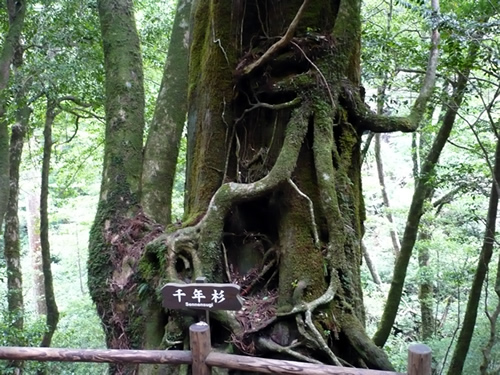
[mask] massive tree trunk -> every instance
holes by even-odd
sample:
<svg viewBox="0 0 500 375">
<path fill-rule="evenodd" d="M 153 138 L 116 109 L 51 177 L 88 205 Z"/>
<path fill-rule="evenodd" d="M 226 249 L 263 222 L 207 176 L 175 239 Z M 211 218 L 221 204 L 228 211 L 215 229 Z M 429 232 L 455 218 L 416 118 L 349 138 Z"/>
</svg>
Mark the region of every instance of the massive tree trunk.
<svg viewBox="0 0 500 375">
<path fill-rule="evenodd" d="M 143 119 L 139 48 L 129 0 L 103 0 L 99 2 L 106 66 L 107 124 L 103 179 L 98 211 L 90 238 L 89 281 L 91 293 L 106 329 L 107 344 L 111 347 L 182 347 L 192 316 L 163 311 L 157 290 L 167 281 L 190 281 L 201 275 L 213 282 L 236 282 L 241 285 L 247 308 L 235 316 L 224 311 L 211 314 L 212 344 L 224 350 L 337 364 L 347 363 L 360 367 L 393 369 L 386 356 L 365 334 L 360 271 L 364 210 L 361 186 L 360 140 L 362 132 L 414 131 L 414 118 L 388 118 L 372 113 L 365 104 L 360 79 L 360 1 L 237 1 L 230 3 L 211 0 L 193 1 L 190 59 L 189 63 L 188 142 L 185 219 L 180 227 L 174 227 L 154 240 L 159 228 L 140 212 L 138 204 Z M 118 369 L 131 374 L 138 370 L 130 367 Z M 262 318 L 256 321 L 250 312 L 258 313 Z M 143 373 L 158 371 L 149 367 Z"/>
<path fill-rule="evenodd" d="M 259 311 L 265 319 L 258 323 L 243 313 L 236 318 L 224 313 L 214 314 L 213 320 L 227 329 L 214 335 L 214 345 L 224 346 L 232 331 L 233 344 L 243 353 L 275 355 L 285 353 L 290 357 L 337 364 L 343 360 L 356 366 L 389 369 L 391 365 L 384 354 L 373 345 L 364 332 L 364 313 L 360 281 L 361 243 L 364 216 L 360 172 L 360 136 L 367 129 L 378 131 L 413 130 L 413 124 L 405 119 L 387 119 L 369 112 L 363 102 L 359 76 L 360 30 L 360 2 L 282 2 L 278 1 L 234 3 L 232 7 L 215 1 L 195 2 L 189 78 L 188 159 L 186 213 L 183 228 L 162 237 L 146 248 L 146 265 L 160 273 L 154 280 L 191 280 L 203 274 L 211 281 L 242 282 L 248 311 Z M 171 319 L 168 325 L 169 342 L 175 338 Z M 162 268 L 153 264 L 160 259 Z"/>
</svg>

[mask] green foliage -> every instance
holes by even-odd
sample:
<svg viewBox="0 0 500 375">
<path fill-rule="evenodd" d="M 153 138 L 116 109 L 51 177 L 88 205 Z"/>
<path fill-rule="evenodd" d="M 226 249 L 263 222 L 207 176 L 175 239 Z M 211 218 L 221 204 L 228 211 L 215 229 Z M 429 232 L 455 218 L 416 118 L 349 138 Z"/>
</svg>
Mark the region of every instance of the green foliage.
<svg viewBox="0 0 500 375">
<path fill-rule="evenodd" d="M 387 84 L 385 113 L 406 113 L 416 94 L 425 67 L 428 48 L 426 36 L 432 26 L 439 25 L 441 36 L 438 88 L 429 110 L 428 120 L 419 131 L 419 152 L 424 156 L 447 108 L 443 105 L 457 79 L 457 69 L 472 67 L 474 76 L 469 85 L 450 140 L 430 181 L 434 190 L 432 202 L 428 203 L 422 229 L 428 234 L 427 239 L 417 242 L 414 253 L 422 246 L 430 251 L 430 266 L 419 269 L 416 259 L 410 263 L 405 285 L 405 292 L 393 331 L 385 347 L 396 367 L 403 371 L 406 361 L 406 349 L 411 342 L 420 341 L 420 305 L 418 299 L 418 285 L 423 280 L 430 281 L 434 288 L 433 299 L 436 323 L 434 337 L 427 343 L 432 347 L 436 374 L 446 371 L 465 309 L 469 291 L 484 236 L 484 223 L 491 186 L 491 173 L 495 144 L 498 138 L 486 110 L 490 104 L 492 113 L 499 109 L 494 101 L 498 87 L 497 70 L 498 49 L 492 47 L 498 43 L 498 16 L 483 24 L 490 2 L 441 1 L 441 15 L 437 18 L 425 8 L 429 5 L 418 1 L 395 1 L 391 10 L 388 4 L 368 1 L 365 8 L 363 66 L 364 83 L 367 88 L 367 101 L 374 107 L 379 98 L 374 88 Z M 367 214 L 365 242 L 384 284 L 379 288 L 373 283 L 367 270 L 363 269 L 368 330 L 373 330 L 381 315 L 394 260 L 387 222 L 384 216 L 387 210 L 381 202 L 380 191 L 372 154 L 368 153 L 364 172 L 364 183 Z M 413 182 L 410 137 L 395 134 L 383 137 L 383 157 L 386 181 L 396 228 L 400 235 L 403 231 L 408 204 L 413 191 Z M 479 310 L 475 333 L 463 374 L 477 374 L 483 358 L 481 350 L 489 336 L 490 327 L 486 315 Z M 481 33 L 485 34 L 477 60 L 473 65 L 465 59 L 470 46 L 479 42 Z M 489 305 L 490 312 L 496 306 L 497 300 L 491 285 L 487 302 L 483 294 L 483 305 Z M 492 263 L 489 275 L 496 275 L 496 266 Z M 433 207 L 440 198 L 445 200 Z"/>
<path fill-rule="evenodd" d="M 137 22 L 139 37 L 140 35 L 145 78 L 145 90 L 146 104 L 145 113 L 146 119 L 150 120 L 153 118 L 154 108 L 160 85 L 168 49 L 175 10 L 175 2 L 168 1 L 143 0 L 136 3 L 136 10 L 135 14 Z"/>
</svg>

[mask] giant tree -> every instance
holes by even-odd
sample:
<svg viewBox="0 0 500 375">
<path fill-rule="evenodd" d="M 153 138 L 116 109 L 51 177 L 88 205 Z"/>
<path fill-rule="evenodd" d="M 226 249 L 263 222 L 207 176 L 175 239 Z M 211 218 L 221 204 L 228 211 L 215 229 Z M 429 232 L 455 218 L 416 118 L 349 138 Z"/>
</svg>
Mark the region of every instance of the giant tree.
<svg viewBox="0 0 500 375">
<path fill-rule="evenodd" d="M 290 0 L 220 2 L 213 0 L 192 2 L 187 109 L 187 133 L 188 141 L 184 222 L 169 226 L 164 232 L 141 212 L 142 139 L 144 119 L 140 49 L 130 0 L 98 0 L 104 51 L 106 75 L 106 141 L 100 202 L 90 240 L 89 275 L 90 290 L 105 328 L 108 346 L 123 347 L 182 346 L 187 327 L 194 318 L 188 313 L 163 312 L 157 291 L 166 281 L 190 281 L 201 275 L 214 282 L 239 282 L 247 309 L 235 315 L 224 312 L 212 314 L 213 344 L 224 350 L 233 345 L 239 352 L 291 357 L 302 360 L 384 369 L 392 368 L 384 353 L 367 337 L 364 327 L 364 312 L 360 276 L 364 212 L 361 181 L 360 137 L 366 132 L 413 131 L 425 107 L 425 101 L 418 103 L 409 118 L 386 117 L 372 113 L 364 102 L 364 91 L 360 79 L 361 1 Z M 136 368 L 122 368 L 132 374 Z M 161 148 L 162 143 L 147 142 Z"/>
</svg>

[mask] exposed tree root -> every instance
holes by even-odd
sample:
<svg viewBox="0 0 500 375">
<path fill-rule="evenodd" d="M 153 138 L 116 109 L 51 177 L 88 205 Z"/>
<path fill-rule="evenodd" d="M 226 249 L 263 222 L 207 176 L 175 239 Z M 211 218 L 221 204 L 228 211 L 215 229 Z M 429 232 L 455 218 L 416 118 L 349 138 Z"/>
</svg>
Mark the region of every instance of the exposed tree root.
<svg viewBox="0 0 500 375">
<path fill-rule="evenodd" d="M 305 11 L 306 7 L 310 0 L 304 0 L 304 1 L 288 28 L 284 36 L 275 43 L 256 61 L 247 66 L 243 70 L 243 74 L 248 75 L 269 61 L 275 54 L 277 52 L 288 44 L 292 39 L 294 35 L 300 20 Z"/>
<path fill-rule="evenodd" d="M 296 184 L 290 179 L 288 179 L 289 184 L 290 184 L 301 197 L 305 198 L 308 202 L 311 219 L 311 224 L 314 240 L 315 246 L 319 248 L 320 245 L 318 232 L 315 217 L 313 204 L 310 198 L 300 190 Z"/>
<path fill-rule="evenodd" d="M 388 359 L 386 354 L 381 348 L 377 347 L 367 335 L 364 328 L 359 320 L 351 313 L 347 313 L 343 315 L 341 325 L 342 323 L 342 331 L 346 336 L 351 345 L 358 353 L 361 359 L 372 368 L 393 371 L 395 370 Z"/>
<path fill-rule="evenodd" d="M 244 293 L 248 298 L 247 303 L 258 311 L 259 323 L 250 323 L 247 316 L 239 316 L 223 311 L 211 312 L 211 316 L 232 332 L 233 343 L 244 352 L 252 354 L 258 349 L 286 355 L 306 362 L 319 363 L 318 359 L 306 354 L 319 350 L 319 357 L 334 365 L 341 366 L 347 362 L 340 360 L 328 344 L 330 333 L 324 332 L 332 330 L 332 338 L 339 340 L 338 332 L 342 333 L 360 356 L 356 364 L 366 363 L 370 366 L 383 369 L 393 369 L 385 355 L 367 337 L 363 327 L 349 305 L 353 296 L 348 295 L 350 271 L 349 262 L 356 262 L 361 253 L 359 246 L 353 238 L 360 235 L 358 228 L 353 228 L 355 220 L 343 214 L 350 203 L 343 197 L 338 198 L 339 189 L 351 195 L 349 171 L 352 155 L 359 133 L 354 128 L 359 121 L 366 121 L 369 130 L 376 131 L 400 130 L 410 131 L 407 120 L 375 118 L 360 98 L 359 89 L 354 90 L 349 86 L 344 86 L 344 92 L 339 99 L 339 87 L 332 93 L 326 77 L 300 47 L 296 45 L 321 78 L 320 82 L 326 83 L 331 103 L 320 98 L 324 97 L 324 87 L 318 87 L 314 97 L 299 97 L 281 104 L 268 104 L 259 102 L 244 110 L 236 122 L 241 121 L 248 112 L 262 108 L 276 110 L 291 109 L 291 115 L 286 127 L 283 145 L 271 170 L 266 176 L 254 182 L 246 183 L 231 182 L 223 183 L 213 196 L 204 215 L 191 226 L 179 229 L 163 238 L 166 249 L 167 278 L 171 281 L 179 279 L 179 265 L 191 269 L 191 278 L 206 276 L 212 281 L 222 281 L 221 275 L 214 271 L 222 266 L 225 270 L 227 280 L 231 280 L 232 272 L 228 259 L 228 252 L 222 240 L 226 220 L 232 209 L 241 203 L 260 198 L 287 183 L 305 200 L 309 209 L 312 238 L 317 249 L 324 245 L 326 253 L 325 276 L 329 287 L 317 298 L 306 303 L 304 293 L 308 283 L 304 280 L 299 281 L 293 293 L 291 310 L 275 313 L 274 306 L 250 299 L 256 297 L 254 290 L 262 282 L 267 289 L 269 281 L 264 284 L 264 278 L 271 274 L 270 280 L 274 278 L 280 261 L 277 256 L 269 261 L 269 250 L 265 254 L 259 270 L 254 269 L 255 277 L 246 287 Z M 312 199 L 318 198 L 306 194 L 291 180 L 306 134 L 311 129 L 313 133 L 312 155 L 314 163 L 320 207 L 315 209 Z M 291 25 L 285 37 L 275 44 L 258 60 L 244 69 L 242 74 L 248 74 L 264 65 L 273 53 L 286 44 L 291 42 L 294 30 Z M 297 327 L 292 336 L 276 342 L 268 338 L 269 331 L 280 325 L 286 326 L 294 321 Z M 237 167 L 241 164 L 239 140 L 234 130 L 230 142 L 235 138 Z M 333 316 L 332 306 L 338 304 L 346 306 L 345 310 L 335 312 L 340 316 Z M 346 259 L 346 246 L 356 256 L 352 259 Z M 324 221 L 319 225 L 314 213 L 320 212 Z M 328 322 L 322 333 L 322 321 L 325 317 Z M 337 142 L 342 142 L 342 155 L 337 148 Z M 342 130 L 337 126 L 335 119 L 342 123 Z M 316 311 L 323 306 L 328 313 Z M 229 156 L 226 160 L 226 175 L 229 163 Z M 301 9 L 307 4 L 305 0 Z M 296 22 L 300 18 L 300 10 Z"/>
<path fill-rule="evenodd" d="M 276 343 L 271 340 L 261 336 L 258 340 L 258 344 L 264 349 L 273 352 L 281 353 L 286 354 L 301 361 L 312 363 L 321 364 L 323 363 L 310 357 L 293 350 L 294 348 L 299 346 L 301 344 L 298 342 L 286 347 L 280 345 Z"/>
</svg>

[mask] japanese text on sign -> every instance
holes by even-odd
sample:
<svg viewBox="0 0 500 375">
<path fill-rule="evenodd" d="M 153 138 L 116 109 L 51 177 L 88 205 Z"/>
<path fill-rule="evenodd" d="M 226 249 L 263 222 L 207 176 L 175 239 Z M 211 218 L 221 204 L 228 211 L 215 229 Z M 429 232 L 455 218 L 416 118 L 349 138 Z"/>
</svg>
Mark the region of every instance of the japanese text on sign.
<svg viewBox="0 0 500 375">
<path fill-rule="evenodd" d="M 242 301 L 239 295 L 240 286 L 233 284 L 185 284 L 169 283 L 162 288 L 163 302 L 164 307 L 170 309 L 187 308 L 204 309 L 209 310 L 213 309 L 224 310 L 239 310 L 242 305 Z"/>
</svg>

